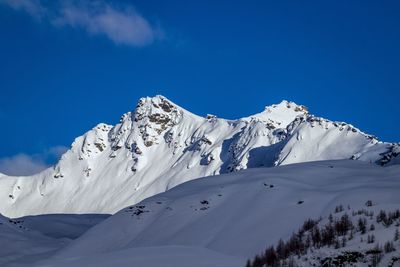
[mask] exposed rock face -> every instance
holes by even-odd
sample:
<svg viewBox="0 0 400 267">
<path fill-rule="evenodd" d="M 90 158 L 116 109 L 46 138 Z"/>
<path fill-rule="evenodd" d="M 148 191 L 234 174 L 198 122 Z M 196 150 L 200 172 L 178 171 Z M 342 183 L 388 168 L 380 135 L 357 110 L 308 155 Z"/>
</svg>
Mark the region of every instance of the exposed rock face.
<svg viewBox="0 0 400 267">
<path fill-rule="evenodd" d="M 394 163 L 398 161 L 400 162 L 400 160 L 398 156 L 400 155 L 400 143 L 396 143 L 398 144 L 392 144 L 388 146 L 388 150 L 386 152 L 379 154 L 383 157 L 376 162 L 381 165 L 383 165 L 382 166 L 390 163 Z"/>
<path fill-rule="evenodd" d="M 121 117 L 120 124 L 114 128 L 110 136 L 114 147 L 121 147 L 125 146 L 128 148 L 132 148 L 134 143 L 136 148 L 140 149 L 137 145 L 135 138 L 138 134 L 141 138 L 143 143 L 146 147 L 149 147 L 160 142 L 160 137 L 166 130 L 179 123 L 182 118 L 182 112 L 177 107 L 162 96 L 151 98 L 141 98 L 138 103 L 134 113 L 128 112 Z"/>
<path fill-rule="evenodd" d="M 179 123 L 182 118 L 182 112 L 175 106 L 165 98 L 160 96 L 156 98 L 142 98 L 139 102 L 135 111 L 135 116 L 134 121 L 137 122 L 137 126 L 142 137 L 145 145 L 148 147 L 159 143 L 159 138 L 164 131 Z"/>
</svg>

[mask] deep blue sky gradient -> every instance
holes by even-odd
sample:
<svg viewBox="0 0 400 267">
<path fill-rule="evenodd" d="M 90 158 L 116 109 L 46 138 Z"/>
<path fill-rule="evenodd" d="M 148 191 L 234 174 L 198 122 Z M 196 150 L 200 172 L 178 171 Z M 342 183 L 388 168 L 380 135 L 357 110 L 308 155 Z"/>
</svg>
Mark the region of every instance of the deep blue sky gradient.
<svg viewBox="0 0 400 267">
<path fill-rule="evenodd" d="M 346 121 L 386 141 L 400 141 L 399 105 L 400 97 L 400 1 L 124 1 L 133 4 L 145 18 L 161 27 L 165 35 L 163 39 L 142 48 L 115 44 L 103 36 L 93 36 L 74 28 L 57 28 L 45 22 L 37 21 L 25 13 L 0 4 L 0 158 L 20 153 L 35 154 L 57 145 L 69 146 L 74 139 L 100 122 L 115 124 L 123 113 L 133 110 L 139 97 L 161 94 L 194 113 L 201 115 L 208 113 L 227 118 L 238 118 L 262 111 L 265 106 L 286 99 L 308 106 L 311 113 L 334 120 Z"/>
</svg>

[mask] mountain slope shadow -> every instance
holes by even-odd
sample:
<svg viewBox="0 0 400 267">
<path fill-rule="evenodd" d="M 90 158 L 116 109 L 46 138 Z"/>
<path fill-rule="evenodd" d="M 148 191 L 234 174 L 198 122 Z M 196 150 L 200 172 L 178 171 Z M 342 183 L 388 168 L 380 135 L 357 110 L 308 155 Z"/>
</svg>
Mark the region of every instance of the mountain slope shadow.
<svg viewBox="0 0 400 267">
<path fill-rule="evenodd" d="M 20 221 L 23 225 L 25 227 L 31 230 L 39 232 L 44 235 L 48 237 L 58 239 L 62 238 L 75 239 L 80 236 L 90 228 L 106 219 L 112 215 L 106 214 L 46 214 L 42 215 L 27 216 L 13 219 L 13 221 Z"/>
<path fill-rule="evenodd" d="M 74 239 L 78 238 L 90 228 L 111 216 L 107 214 L 52 214 L 28 216 L 17 218 L 9 218 L 5 217 L 0 214 L 0 243 L 5 245 L 0 250 L 0 266 L 15 267 L 28 266 L 32 266 L 32 263 L 51 256 L 59 250 L 65 247 Z"/>
<path fill-rule="evenodd" d="M 220 169 L 220 173 L 222 174 L 231 172 L 228 169 L 229 166 L 232 162 L 233 164 L 234 157 L 233 159 L 232 151 L 230 151 L 232 143 L 237 142 L 237 141 L 241 133 L 241 131 L 232 136 L 232 137 L 223 141 L 220 154 L 219 156 L 221 160 L 223 163 Z M 242 128 L 242 129 L 243 130 L 245 127 Z"/>
<path fill-rule="evenodd" d="M 267 167 L 271 167 L 275 166 L 275 163 L 278 159 L 281 151 L 284 146 L 284 142 L 280 142 L 269 146 L 263 146 L 254 148 L 249 151 L 249 155 L 248 159 L 247 168 Z"/>
</svg>

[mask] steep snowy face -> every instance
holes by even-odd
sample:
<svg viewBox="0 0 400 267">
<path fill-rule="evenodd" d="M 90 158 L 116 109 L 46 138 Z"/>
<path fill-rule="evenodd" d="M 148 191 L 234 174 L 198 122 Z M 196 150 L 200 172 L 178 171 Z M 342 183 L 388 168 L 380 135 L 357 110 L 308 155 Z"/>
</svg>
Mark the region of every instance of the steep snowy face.
<svg viewBox="0 0 400 267">
<path fill-rule="evenodd" d="M 398 145 L 379 142 L 374 138 L 361 132 L 349 124 L 333 122 L 310 115 L 305 107 L 286 101 L 265 108 L 264 112 L 236 120 L 225 120 L 209 114 L 204 118 L 193 114 L 175 104 L 163 96 L 140 98 L 135 109 L 123 115 L 116 126 L 100 124 L 75 140 L 70 150 L 65 153 L 57 164 L 41 173 L 30 177 L 18 177 L 0 176 L 0 212 L 10 217 L 47 213 L 113 213 L 125 206 L 169 189 L 179 184 L 196 178 L 263 166 L 268 167 L 306 161 L 336 159 L 356 159 L 386 165 L 398 161 Z"/>
<path fill-rule="evenodd" d="M 299 116 L 286 128 L 287 135 L 283 149 L 280 151 L 280 155 L 274 165 L 278 165 L 309 161 L 339 159 L 349 159 L 360 160 L 375 163 L 380 162 L 384 152 L 388 152 L 393 145 L 380 142 L 373 136 L 366 134 L 349 124 L 342 122 L 334 122 L 321 118 L 310 115 L 306 116 Z M 391 154 L 390 158 L 394 157 Z"/>
<path fill-rule="evenodd" d="M 175 169 L 180 166 L 189 169 L 197 166 L 202 169 L 201 173 L 195 172 L 196 176 L 213 174 L 244 169 L 248 167 L 251 149 L 262 146 L 269 146 L 282 141 L 284 137 L 285 127 L 298 116 L 307 114 L 306 109 L 291 102 L 284 101 L 280 104 L 267 107 L 264 112 L 235 121 L 228 121 L 209 115 L 205 118 L 197 116 L 179 107 L 164 97 L 158 96 L 151 98 L 144 98 L 140 99 L 134 112 L 128 112 L 121 117 L 120 123 L 113 127 L 104 124 L 100 124 L 80 138 L 73 145 L 73 151 L 79 155 L 78 159 L 98 165 L 94 159 L 107 153 L 109 158 L 123 158 L 125 162 L 130 162 L 130 169 L 135 173 L 149 167 L 153 170 L 157 169 L 149 163 L 149 158 L 161 156 L 169 167 Z M 257 159 L 253 156 L 250 160 L 252 165 L 256 166 Z M 90 166 L 85 169 L 87 175 L 94 168 Z M 269 161 L 267 165 L 273 166 L 273 160 Z M 212 168 L 200 167 L 212 165 Z"/>
</svg>

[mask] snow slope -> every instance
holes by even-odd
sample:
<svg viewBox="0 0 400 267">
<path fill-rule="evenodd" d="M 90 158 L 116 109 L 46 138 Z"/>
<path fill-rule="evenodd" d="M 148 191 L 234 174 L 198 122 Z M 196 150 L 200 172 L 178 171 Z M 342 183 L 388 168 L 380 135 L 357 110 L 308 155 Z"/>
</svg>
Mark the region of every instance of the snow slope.
<svg viewBox="0 0 400 267">
<path fill-rule="evenodd" d="M 246 260 L 263 251 L 267 245 L 274 245 L 281 238 L 285 240 L 309 218 L 317 219 L 321 217 L 325 220 L 339 204 L 345 207 L 337 216 L 361 209 L 373 211 L 377 214 L 379 210 L 391 210 L 400 208 L 400 166 L 396 165 L 385 168 L 359 161 L 344 160 L 303 163 L 270 168 L 261 168 L 245 170 L 240 172 L 198 179 L 180 185 L 166 192 L 149 198 L 135 205 L 125 208 L 91 229 L 49 258 L 37 262 L 37 266 L 110 266 L 111 261 L 123 266 L 244 266 Z M 394 227 L 384 227 L 376 224 L 376 241 L 382 244 L 388 240 L 393 240 Z M 359 243 L 360 237 L 356 236 L 349 245 L 350 249 L 366 249 L 376 244 Z M 318 253 L 332 255 L 333 247 L 330 250 Z M 365 206 L 368 200 L 372 202 L 372 206 Z M 394 244 L 400 250 L 400 241 Z M 393 252 L 393 256 L 400 256 L 399 252 Z M 358 215 L 353 215 L 355 221 Z"/>
<path fill-rule="evenodd" d="M 70 150 L 65 153 L 56 165 L 36 175 L 25 177 L 0 176 L 0 213 L 10 217 L 51 213 L 113 213 L 130 204 L 138 202 L 148 197 L 167 190 L 179 184 L 196 178 L 263 166 L 274 166 L 307 161 L 339 159 L 354 159 L 381 164 L 392 164 L 398 162 L 399 145 L 380 142 L 375 138 L 360 131 L 349 124 L 334 122 L 310 115 L 305 107 L 286 101 L 265 108 L 263 112 L 252 116 L 236 120 L 226 120 L 209 115 L 205 118 L 193 114 L 178 106 L 162 96 L 141 98 L 134 111 L 124 114 L 115 126 L 100 124 L 74 140 Z"/>
<path fill-rule="evenodd" d="M 110 215 L 102 215 L 94 214 L 84 215 L 62 214 L 47 215 L 31 216 L 14 219 L 10 219 L 0 215 L 0 242 L 2 246 L 0 250 L 0 266 L 30 266 L 31 263 L 51 256 L 58 250 L 64 247 L 72 240 L 78 237 L 94 225 L 106 219 Z"/>
<path fill-rule="evenodd" d="M 0 240 L 1 244 L 0 255 L 0 266 L 13 266 L 17 266 L 42 259 L 48 257 L 53 254 L 55 250 L 65 246 L 66 240 L 57 240 L 48 237 L 36 231 L 32 231 L 24 226 L 21 220 L 11 220 L 1 215 L 0 216 Z"/>
</svg>

